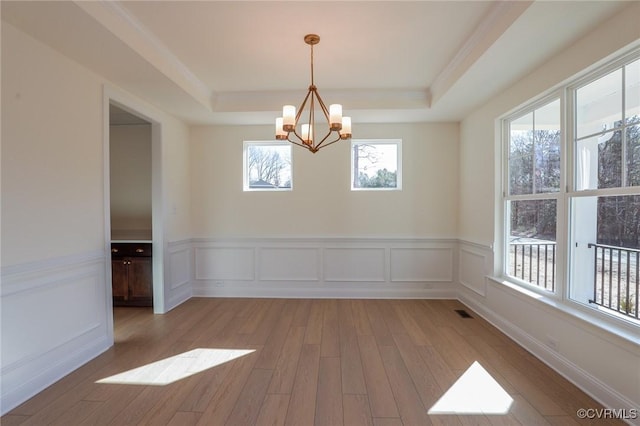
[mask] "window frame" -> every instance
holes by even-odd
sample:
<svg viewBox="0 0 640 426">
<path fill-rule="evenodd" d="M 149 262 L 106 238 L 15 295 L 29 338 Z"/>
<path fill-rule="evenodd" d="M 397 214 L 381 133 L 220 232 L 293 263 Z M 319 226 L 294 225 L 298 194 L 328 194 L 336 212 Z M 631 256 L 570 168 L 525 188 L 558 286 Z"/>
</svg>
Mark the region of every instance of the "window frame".
<svg viewBox="0 0 640 426">
<path fill-rule="evenodd" d="M 350 173 L 349 177 L 350 181 L 350 191 L 402 191 L 402 165 L 403 161 L 402 154 L 402 139 L 398 138 L 391 139 L 352 139 L 350 145 Z M 364 144 L 375 145 L 396 145 L 396 187 L 355 187 L 354 184 L 354 159 L 354 146 L 359 145 L 366 145 Z"/>
<path fill-rule="evenodd" d="M 574 199 L 583 197 L 640 195 L 640 186 L 623 186 L 615 188 L 589 189 L 577 190 L 577 137 L 577 90 L 616 70 L 640 59 L 640 48 L 636 47 L 603 65 L 594 66 L 575 77 L 530 100 L 524 104 L 496 119 L 497 138 L 500 160 L 496 176 L 498 184 L 497 191 L 499 206 L 496 210 L 496 255 L 495 270 L 497 281 L 515 289 L 521 288 L 523 293 L 557 307 L 566 312 L 601 325 L 608 329 L 639 330 L 640 321 L 584 301 L 573 299 L 571 295 L 571 281 L 574 267 L 573 246 L 572 204 Z M 518 195 L 509 195 L 509 162 L 510 122 L 527 114 L 557 98 L 560 99 L 560 122 L 561 126 L 560 151 L 560 187 L 558 192 L 553 193 Z M 509 260 L 509 248 L 508 244 L 510 220 L 509 201 L 523 199 L 553 199 L 557 199 L 556 240 L 557 247 L 555 292 L 548 291 L 528 282 L 516 278 L 508 274 Z M 623 76 L 622 83 L 622 123 L 627 118 L 625 114 L 625 80 Z M 623 131 L 629 126 L 625 123 L 619 128 Z"/>
<path fill-rule="evenodd" d="M 260 141 L 252 140 L 245 140 L 243 143 L 243 150 L 242 161 L 243 165 L 242 169 L 243 173 L 243 192 L 283 192 L 293 191 L 294 184 L 293 183 L 293 151 L 291 143 L 286 141 L 270 140 L 264 140 Z M 266 187 L 262 188 L 250 186 L 248 150 L 252 146 L 285 146 L 289 147 L 290 159 L 290 179 L 291 185 L 288 187 Z"/>
<path fill-rule="evenodd" d="M 565 100 L 564 93 L 560 90 L 556 90 L 535 100 L 528 104 L 513 111 L 500 119 L 501 123 L 501 196 L 501 240 L 502 253 L 500 268 L 500 276 L 504 279 L 536 293 L 555 299 L 560 299 L 564 288 L 564 282 L 565 270 L 563 261 L 564 255 L 561 227 L 564 223 L 563 219 L 565 210 L 564 197 L 566 182 L 565 164 L 567 156 L 565 140 L 566 136 L 562 129 L 565 122 Z M 558 191 L 554 192 L 510 195 L 510 178 L 509 174 L 510 166 L 510 123 L 557 100 L 560 102 L 560 181 Z M 511 213 L 509 205 L 511 201 L 539 201 L 542 200 L 556 200 L 556 252 L 555 289 L 551 291 L 521 279 L 512 275 L 508 274 L 509 260 L 509 233 Z"/>
</svg>

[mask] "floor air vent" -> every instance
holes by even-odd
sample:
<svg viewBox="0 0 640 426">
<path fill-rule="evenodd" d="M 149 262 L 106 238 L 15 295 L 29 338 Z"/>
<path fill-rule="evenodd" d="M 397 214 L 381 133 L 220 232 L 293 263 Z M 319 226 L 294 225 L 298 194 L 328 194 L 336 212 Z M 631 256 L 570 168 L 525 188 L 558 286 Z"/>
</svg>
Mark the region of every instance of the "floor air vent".
<svg viewBox="0 0 640 426">
<path fill-rule="evenodd" d="M 474 318 L 465 310 L 455 310 L 455 311 L 460 317 L 465 318 Z"/>
</svg>

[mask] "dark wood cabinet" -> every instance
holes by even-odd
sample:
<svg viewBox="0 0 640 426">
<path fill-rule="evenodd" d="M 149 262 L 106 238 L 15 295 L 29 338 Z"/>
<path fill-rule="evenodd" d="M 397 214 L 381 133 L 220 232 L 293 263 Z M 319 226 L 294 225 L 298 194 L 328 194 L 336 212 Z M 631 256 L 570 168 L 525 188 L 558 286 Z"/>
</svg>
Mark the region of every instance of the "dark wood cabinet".
<svg viewBox="0 0 640 426">
<path fill-rule="evenodd" d="M 112 243 L 111 254 L 112 252 L 112 293 L 114 306 L 152 306 L 153 300 L 153 289 L 152 252 L 151 243 Z"/>
</svg>

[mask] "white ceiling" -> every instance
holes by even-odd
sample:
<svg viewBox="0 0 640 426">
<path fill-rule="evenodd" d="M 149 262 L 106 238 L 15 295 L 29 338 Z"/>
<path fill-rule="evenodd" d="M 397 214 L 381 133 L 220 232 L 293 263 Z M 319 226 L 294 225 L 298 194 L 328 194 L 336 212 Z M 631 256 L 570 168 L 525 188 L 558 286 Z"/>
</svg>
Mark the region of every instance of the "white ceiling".
<svg viewBox="0 0 640 426">
<path fill-rule="evenodd" d="M 458 121 L 491 96 L 510 85 L 607 18 L 631 3 L 623 1 L 332 1 L 77 1 L 5 1 L 1 1 L 2 19 L 43 41 L 123 88 L 187 122 L 197 124 L 271 124 L 284 103 L 300 104 L 310 82 L 310 50 L 302 38 L 309 33 L 317 33 L 322 41 L 314 48 L 315 84 L 326 103 L 342 103 L 346 115 L 352 115 L 354 123 L 363 122 Z"/>
</svg>

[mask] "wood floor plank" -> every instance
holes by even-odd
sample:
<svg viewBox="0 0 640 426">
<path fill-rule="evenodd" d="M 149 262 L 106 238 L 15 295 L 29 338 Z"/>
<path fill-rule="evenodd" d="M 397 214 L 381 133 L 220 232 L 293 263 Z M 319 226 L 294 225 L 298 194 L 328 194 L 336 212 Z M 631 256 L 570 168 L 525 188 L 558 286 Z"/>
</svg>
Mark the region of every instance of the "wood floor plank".
<svg viewBox="0 0 640 426">
<path fill-rule="evenodd" d="M 256 421 L 256 426 L 284 426 L 290 399 L 290 394 L 267 394 L 261 407 L 260 412 Z"/>
<path fill-rule="evenodd" d="M 368 398 L 366 395 L 347 394 L 343 394 L 343 401 L 344 423 L 345 426 L 357 425 L 366 426 L 373 426 L 373 422 L 370 409 Z"/>
<path fill-rule="evenodd" d="M 292 322 L 291 327 L 306 327 L 308 322 L 309 318 L 310 309 L 312 301 L 308 299 L 303 299 L 296 302 L 296 310 Z"/>
<path fill-rule="evenodd" d="M 311 304 L 308 320 L 306 327 L 306 331 L 304 343 L 306 344 L 319 345 L 322 343 L 323 312 L 323 301 L 319 300 L 313 300 Z"/>
<path fill-rule="evenodd" d="M 315 416 L 316 401 L 320 355 L 320 346 L 316 344 L 304 344 L 302 348 L 297 370 L 293 389 L 285 422 L 286 425 L 296 426 L 297 425 L 309 425 L 313 424 Z"/>
<path fill-rule="evenodd" d="M 369 300 L 365 302 L 365 307 L 371 327 L 373 333 L 376 341 L 379 346 L 386 346 L 393 345 L 393 338 L 381 311 L 376 300 Z"/>
<path fill-rule="evenodd" d="M 320 357 L 315 416 L 314 425 L 321 426 L 337 426 L 344 424 L 343 415 L 343 400 L 342 395 L 340 357 Z"/>
<path fill-rule="evenodd" d="M 384 365 L 396 402 L 400 416 L 404 424 L 411 425 L 432 425 L 427 412 L 428 408 L 424 407 L 412 380 L 399 352 L 395 346 L 385 346 L 380 348 L 380 352 Z"/>
<path fill-rule="evenodd" d="M 269 388 L 268 393 L 283 393 L 290 394 L 292 391 L 305 335 L 305 327 L 296 326 L 298 327 L 291 327 L 284 343 L 274 370 Z"/>
<path fill-rule="evenodd" d="M 513 395 L 514 400 L 510 412 L 515 416 L 518 421 L 524 425 L 548 425 L 550 424 L 543 415 L 538 411 L 523 397 L 519 395 Z"/>
<path fill-rule="evenodd" d="M 121 409 L 142 392 L 144 386 L 130 386 L 106 385 L 101 385 L 110 389 L 108 394 L 102 393 L 102 405 L 83 421 L 77 423 L 80 425 L 94 426 L 110 424 Z"/>
<path fill-rule="evenodd" d="M 30 416 L 29 415 L 9 414 L 2 417 L 2 422 L 0 423 L 4 426 L 18 426 L 23 424 L 28 420 Z"/>
<path fill-rule="evenodd" d="M 365 301 L 361 300 L 351 300 L 351 307 L 353 315 L 354 323 L 357 335 L 369 335 L 373 334 L 367 312 L 365 308 Z"/>
<path fill-rule="evenodd" d="M 411 310 L 415 304 L 415 300 L 404 300 L 400 301 L 392 301 L 392 306 L 395 312 L 402 324 L 406 333 L 410 336 L 414 344 L 419 345 L 425 345 L 430 344 L 430 341 L 420 326 L 419 326 L 414 317 Z"/>
<path fill-rule="evenodd" d="M 458 416 L 454 415 L 429 415 L 430 419 L 433 425 L 446 426 L 458 426 L 463 425 Z"/>
<path fill-rule="evenodd" d="M 439 352 L 435 350 L 432 346 L 419 346 L 417 349 L 432 375 L 440 387 L 442 391 L 446 391 L 457 381 L 458 377 L 442 357 Z"/>
<path fill-rule="evenodd" d="M 256 362 L 255 368 L 268 369 L 274 369 L 280 355 L 285 340 L 286 340 L 296 307 L 290 303 L 286 303 L 282 307 L 274 305 L 276 309 L 280 308 L 280 312 L 278 316 L 272 320 L 271 325 L 265 321 L 264 328 L 271 331 L 264 332 L 269 336 L 264 342 L 264 346 L 259 358 Z"/>
<path fill-rule="evenodd" d="M 366 394 L 366 387 L 358 344 L 356 328 L 353 315 L 351 301 L 339 301 L 338 308 L 339 332 L 342 385 L 343 394 Z"/>
<path fill-rule="evenodd" d="M 264 369 L 254 368 L 251 372 L 245 385 L 241 393 L 237 399 L 234 407 L 226 423 L 231 426 L 236 426 L 245 425 L 250 426 L 255 425 L 263 403 L 271 379 L 272 371 Z"/>
<path fill-rule="evenodd" d="M 209 402 L 198 424 L 205 426 L 220 425 L 224 424 L 231 413 L 240 394 L 252 371 L 259 354 L 260 347 L 256 347 L 256 352 L 237 359 L 233 361 L 233 373 L 226 376 L 217 391 Z"/>
<path fill-rule="evenodd" d="M 79 401 L 68 409 L 64 414 L 48 424 L 52 425 L 67 426 L 73 424 L 79 424 L 97 410 L 104 403 L 95 401 Z"/>
<path fill-rule="evenodd" d="M 358 339 L 367 391 L 372 414 L 376 418 L 400 418 L 395 399 L 377 346 L 375 341 L 375 337 L 371 335 L 360 335 Z"/>
<path fill-rule="evenodd" d="M 400 418 L 374 418 L 373 420 L 374 426 L 403 426 L 404 424 Z"/>
<path fill-rule="evenodd" d="M 339 357 L 340 355 L 339 333 L 338 322 L 338 305 L 337 300 L 333 299 L 323 300 L 323 321 L 322 328 L 321 351 L 321 357 Z"/>
<path fill-rule="evenodd" d="M 200 419 L 202 413 L 196 412 L 191 412 L 177 411 L 167 424 L 167 426 L 195 426 Z"/>
<path fill-rule="evenodd" d="M 435 378 L 421 356 L 417 348 L 409 336 L 404 334 L 398 334 L 393 336 L 397 347 L 417 391 L 424 406 L 428 411 L 442 396 L 444 392 L 440 387 Z"/>
</svg>

